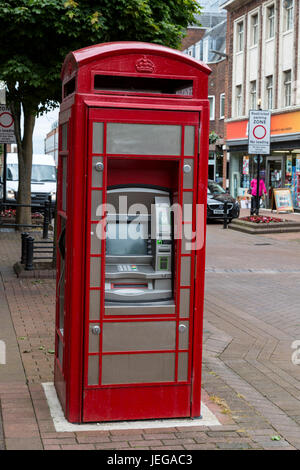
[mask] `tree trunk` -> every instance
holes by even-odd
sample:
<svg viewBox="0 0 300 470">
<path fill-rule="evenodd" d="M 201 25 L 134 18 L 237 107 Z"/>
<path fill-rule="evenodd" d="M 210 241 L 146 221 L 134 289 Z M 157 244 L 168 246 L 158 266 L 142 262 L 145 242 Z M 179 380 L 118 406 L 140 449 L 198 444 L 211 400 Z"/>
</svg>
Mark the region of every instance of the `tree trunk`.
<svg viewBox="0 0 300 470">
<path fill-rule="evenodd" d="M 32 169 L 33 133 L 35 122 L 35 115 L 23 105 L 24 123 L 24 129 L 23 138 L 21 138 L 20 121 L 21 114 L 19 105 L 14 105 L 13 113 L 15 120 L 15 131 L 17 143 L 18 153 L 19 183 L 18 190 L 17 203 L 20 204 L 31 205 L 31 171 Z M 24 224 L 31 225 L 31 207 L 18 207 L 17 209 L 16 224 Z M 25 230 L 22 226 L 16 229 Z"/>
</svg>

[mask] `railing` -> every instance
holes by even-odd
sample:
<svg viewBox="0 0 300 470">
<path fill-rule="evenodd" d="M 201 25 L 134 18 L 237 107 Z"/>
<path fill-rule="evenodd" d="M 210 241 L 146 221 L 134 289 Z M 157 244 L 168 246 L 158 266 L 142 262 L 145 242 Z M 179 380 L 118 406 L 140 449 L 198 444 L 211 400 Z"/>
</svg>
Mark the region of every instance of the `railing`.
<svg viewBox="0 0 300 470">
<path fill-rule="evenodd" d="M 32 228 L 43 227 L 43 239 L 48 239 L 49 226 L 52 216 L 53 210 L 51 200 L 51 195 L 48 200 L 44 201 L 44 205 L 34 204 L 19 204 L 14 202 L 6 203 L 0 202 L 0 212 L 6 207 L 28 207 L 38 209 L 43 212 L 43 224 L 24 224 L 22 223 L 18 224 L 13 222 L 9 223 L 4 223 L 0 222 L 0 227 L 23 227 Z"/>
<path fill-rule="evenodd" d="M 56 253 L 54 244 L 53 240 L 36 240 L 27 232 L 23 232 L 21 235 L 21 264 L 25 265 L 25 270 L 30 271 L 34 269 L 34 262 L 37 261 L 51 261 L 54 267 Z"/>
</svg>

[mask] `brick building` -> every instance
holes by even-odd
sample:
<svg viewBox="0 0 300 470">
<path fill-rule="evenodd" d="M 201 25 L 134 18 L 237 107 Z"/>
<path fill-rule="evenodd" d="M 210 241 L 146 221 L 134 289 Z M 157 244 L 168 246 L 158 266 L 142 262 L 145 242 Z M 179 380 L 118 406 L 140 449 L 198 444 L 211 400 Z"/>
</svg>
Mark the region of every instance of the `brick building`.
<svg viewBox="0 0 300 470">
<path fill-rule="evenodd" d="M 241 196 L 248 190 L 251 179 L 256 176 L 256 165 L 254 156 L 247 156 L 247 129 L 249 110 L 258 108 L 271 110 L 271 154 L 263 158 L 261 176 L 265 181 L 268 192 L 266 206 L 270 205 L 273 187 L 287 187 L 291 189 L 295 209 L 300 207 L 300 95 L 299 91 L 300 75 L 300 46 L 299 31 L 300 27 L 299 0 L 226 0 L 222 6 L 228 11 L 227 24 L 227 41 L 228 65 L 226 71 L 225 137 L 228 155 L 226 159 L 230 161 L 228 175 L 224 174 L 224 180 L 228 177 L 232 196 Z"/>
</svg>

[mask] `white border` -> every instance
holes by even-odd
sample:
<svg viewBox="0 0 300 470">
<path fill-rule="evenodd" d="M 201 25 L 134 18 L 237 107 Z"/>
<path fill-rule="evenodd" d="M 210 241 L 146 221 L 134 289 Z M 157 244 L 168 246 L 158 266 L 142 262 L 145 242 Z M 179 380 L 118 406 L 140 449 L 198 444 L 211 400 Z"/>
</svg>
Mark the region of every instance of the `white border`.
<svg viewBox="0 0 300 470">
<path fill-rule="evenodd" d="M 42 384 L 50 410 L 54 425 L 57 432 L 103 431 L 117 430 L 138 429 L 162 428 L 196 426 L 217 426 L 221 424 L 212 412 L 208 408 L 205 404 L 201 403 L 201 419 L 169 419 L 155 420 L 112 422 L 104 422 L 88 424 L 74 424 L 67 421 L 62 410 L 53 382 Z"/>
</svg>

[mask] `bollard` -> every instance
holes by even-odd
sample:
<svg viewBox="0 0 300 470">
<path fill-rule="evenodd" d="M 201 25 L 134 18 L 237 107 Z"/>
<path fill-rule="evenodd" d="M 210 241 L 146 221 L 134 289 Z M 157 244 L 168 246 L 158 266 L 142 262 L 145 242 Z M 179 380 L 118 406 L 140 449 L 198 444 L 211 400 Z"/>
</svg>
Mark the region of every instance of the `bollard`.
<svg viewBox="0 0 300 470">
<path fill-rule="evenodd" d="M 225 201 L 224 204 L 224 223 L 223 228 L 226 229 L 228 228 L 228 201 Z"/>
<path fill-rule="evenodd" d="M 33 264 L 34 250 L 34 238 L 30 236 L 29 235 L 26 239 L 26 259 L 25 270 L 33 270 L 34 268 Z"/>
<path fill-rule="evenodd" d="M 26 262 L 26 252 L 27 242 L 27 238 L 29 235 L 29 233 L 28 232 L 24 232 L 22 233 L 21 234 L 21 264 L 25 264 Z"/>
</svg>

